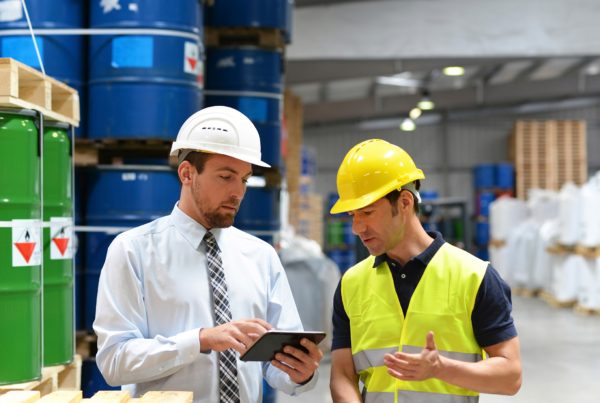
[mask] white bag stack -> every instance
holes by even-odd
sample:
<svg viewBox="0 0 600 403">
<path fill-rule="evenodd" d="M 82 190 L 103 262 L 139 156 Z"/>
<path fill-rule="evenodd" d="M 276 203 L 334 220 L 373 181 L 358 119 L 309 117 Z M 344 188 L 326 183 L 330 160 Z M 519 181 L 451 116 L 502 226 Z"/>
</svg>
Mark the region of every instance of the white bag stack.
<svg viewBox="0 0 600 403">
<path fill-rule="evenodd" d="M 600 258 L 594 259 L 587 259 L 587 263 L 581 273 L 581 281 L 580 292 L 578 296 L 578 305 L 584 309 L 600 310 Z"/>
<path fill-rule="evenodd" d="M 560 304 L 574 304 L 578 299 L 580 292 L 580 288 L 582 284 L 582 279 L 585 275 L 587 263 L 586 259 L 581 256 L 573 254 L 564 254 L 556 257 L 555 264 L 553 270 L 551 293 L 556 302 Z"/>
<path fill-rule="evenodd" d="M 572 183 L 565 183 L 560 192 L 559 198 L 560 202 L 559 215 L 561 232 L 559 238 L 560 245 L 576 245 L 581 240 L 581 222 L 582 214 L 581 189 Z"/>
<path fill-rule="evenodd" d="M 511 249 L 508 246 L 507 242 L 509 238 L 518 226 L 528 218 L 529 212 L 527 205 L 524 201 L 509 197 L 501 197 L 490 204 L 490 230 L 492 242 L 489 248 L 490 258 L 490 263 L 510 285 L 512 275 L 510 253 Z"/>
<path fill-rule="evenodd" d="M 553 264 L 554 266 L 555 255 L 550 254 L 547 250 L 550 246 L 557 244 L 560 230 L 560 224 L 558 219 L 550 220 L 541 225 L 539 229 L 539 235 L 537 247 L 535 253 L 532 278 L 534 283 L 542 290 L 547 292 L 551 292 L 552 272 Z"/>
<path fill-rule="evenodd" d="M 593 247 L 600 246 L 600 171 L 595 176 L 591 178 L 589 182 L 582 186 L 581 192 L 581 234 L 580 245 L 587 247 Z"/>
<path fill-rule="evenodd" d="M 511 232 L 521 223 L 529 217 L 529 211 L 527 205 L 524 201 L 510 197 L 501 197 L 490 203 L 490 231 L 492 239 L 498 241 L 506 241 Z"/>
</svg>

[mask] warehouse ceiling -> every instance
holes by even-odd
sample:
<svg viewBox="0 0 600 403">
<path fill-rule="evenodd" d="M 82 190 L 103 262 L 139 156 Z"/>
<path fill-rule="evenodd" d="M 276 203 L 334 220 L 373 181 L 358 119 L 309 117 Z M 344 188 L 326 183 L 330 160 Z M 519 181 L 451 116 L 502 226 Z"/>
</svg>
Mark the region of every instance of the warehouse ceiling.
<svg viewBox="0 0 600 403">
<path fill-rule="evenodd" d="M 515 45 L 511 46 L 501 27 L 494 27 L 494 33 L 484 32 L 488 27 L 475 27 L 472 21 L 483 20 L 474 9 L 475 0 L 456 0 L 446 3 L 472 8 L 470 17 L 458 14 L 467 26 L 471 18 L 471 30 L 481 34 L 471 39 L 462 37 L 443 43 L 445 39 L 459 30 L 469 32 L 469 27 L 449 23 L 443 16 L 429 21 L 440 26 L 430 34 L 439 40 L 426 42 L 417 36 L 409 42 L 405 39 L 409 30 L 423 30 L 424 23 L 415 25 L 413 16 L 428 10 L 424 6 L 439 7 L 444 0 L 426 0 L 419 3 L 415 0 L 380 1 L 296 0 L 295 24 L 299 26 L 286 67 L 286 85 L 303 99 L 305 124 L 318 125 L 388 118 L 404 118 L 425 95 L 435 103 L 435 111 L 453 111 L 512 106 L 600 95 L 600 58 L 593 47 L 590 54 L 583 53 L 573 45 L 573 39 L 560 35 L 565 42 L 555 41 L 551 35 L 562 28 L 558 24 L 573 23 L 573 14 L 561 18 L 560 0 L 546 0 L 546 6 L 552 2 L 547 15 L 535 21 L 538 26 L 515 33 L 515 28 L 507 22 L 504 30 L 514 36 Z M 403 7 L 404 26 L 381 28 L 382 18 L 377 12 L 384 13 L 394 7 Z M 319 22 L 314 15 L 339 16 L 350 24 L 355 24 L 357 33 L 346 31 L 347 24 Z M 377 36 L 385 38 L 404 38 L 404 42 L 388 53 L 383 40 L 377 41 Z M 306 39 L 308 29 L 327 31 L 319 43 L 314 38 Z M 442 71 L 449 66 L 464 67 L 463 75 L 449 76 Z M 510 20 L 512 10 L 500 9 L 494 12 Z M 382 30 L 373 34 L 373 47 L 367 43 L 370 34 L 368 30 Z M 402 41 L 387 39 L 390 49 Z M 521 44 L 529 38 L 532 43 L 530 49 Z M 593 6 L 590 0 L 572 0 Z M 457 55 L 442 55 L 453 50 Z M 580 13 L 590 12 L 583 6 Z M 576 18 L 587 18 L 584 14 Z M 372 11 L 373 19 L 368 18 Z M 497 24 L 502 25 L 501 17 Z"/>
</svg>

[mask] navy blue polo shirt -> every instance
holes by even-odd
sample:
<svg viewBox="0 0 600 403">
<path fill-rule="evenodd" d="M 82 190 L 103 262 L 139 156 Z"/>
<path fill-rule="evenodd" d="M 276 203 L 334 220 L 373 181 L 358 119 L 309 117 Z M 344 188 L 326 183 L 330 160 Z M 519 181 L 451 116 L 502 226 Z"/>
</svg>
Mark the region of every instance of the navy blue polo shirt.
<svg viewBox="0 0 600 403">
<path fill-rule="evenodd" d="M 510 288 L 493 267 L 489 264 L 477 294 L 475 303 L 471 318 L 476 340 L 481 347 L 487 347 L 510 339 L 518 335 L 511 316 L 512 306 Z M 439 232 L 427 232 L 435 240 L 422 253 L 412 258 L 404 266 L 384 255 L 376 256 L 373 268 L 386 261 L 391 271 L 396 292 L 405 315 L 412 295 L 427 266 L 435 254 L 445 242 Z M 351 348 L 350 323 L 342 301 L 340 280 L 334 296 L 333 319 L 333 332 L 332 349 Z"/>
</svg>

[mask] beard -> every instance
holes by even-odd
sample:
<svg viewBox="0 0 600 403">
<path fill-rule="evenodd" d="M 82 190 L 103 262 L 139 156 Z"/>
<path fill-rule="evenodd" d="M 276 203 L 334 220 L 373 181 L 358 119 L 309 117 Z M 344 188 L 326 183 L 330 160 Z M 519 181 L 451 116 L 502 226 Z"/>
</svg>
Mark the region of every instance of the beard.
<svg viewBox="0 0 600 403">
<path fill-rule="evenodd" d="M 206 212 L 204 213 L 204 217 L 211 228 L 226 228 L 232 226 L 234 222 L 235 216 L 237 212 L 233 213 L 221 213 L 215 210 L 214 211 Z"/>
</svg>

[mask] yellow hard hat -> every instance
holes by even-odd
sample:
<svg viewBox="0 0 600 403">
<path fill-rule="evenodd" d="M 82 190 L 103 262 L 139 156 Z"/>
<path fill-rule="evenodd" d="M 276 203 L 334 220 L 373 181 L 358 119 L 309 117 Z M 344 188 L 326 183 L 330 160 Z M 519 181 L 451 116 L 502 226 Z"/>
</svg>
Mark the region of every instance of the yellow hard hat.
<svg viewBox="0 0 600 403">
<path fill-rule="evenodd" d="M 417 168 L 409 154 L 401 148 L 381 139 L 370 139 L 362 142 L 353 147 L 346 155 L 337 173 L 337 189 L 340 198 L 331 209 L 330 213 L 334 214 L 356 210 L 371 204 L 390 192 L 414 181 L 425 178 L 423 172 Z"/>
</svg>

